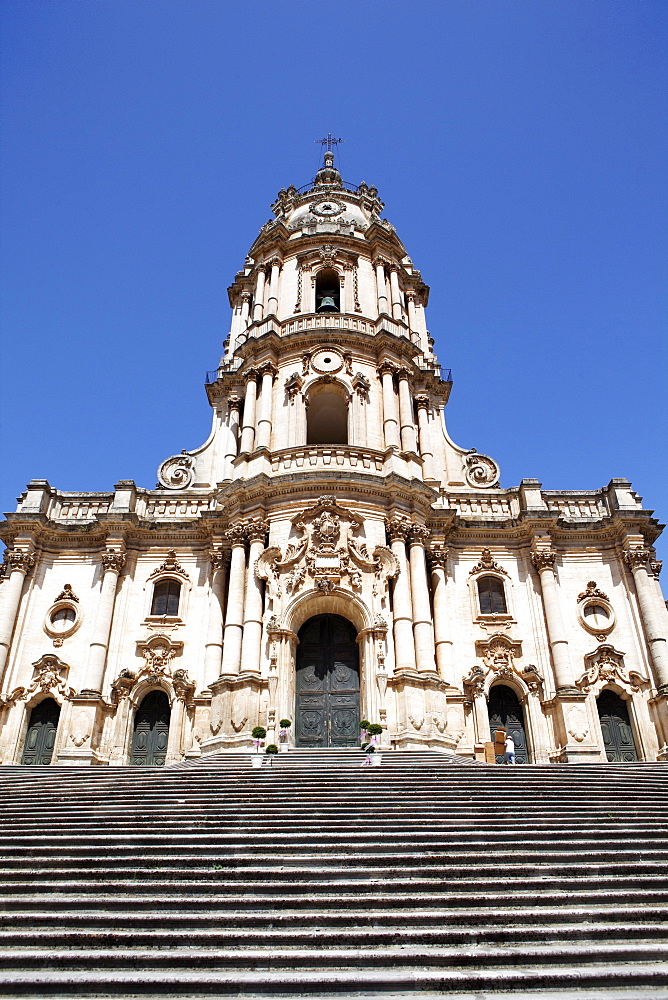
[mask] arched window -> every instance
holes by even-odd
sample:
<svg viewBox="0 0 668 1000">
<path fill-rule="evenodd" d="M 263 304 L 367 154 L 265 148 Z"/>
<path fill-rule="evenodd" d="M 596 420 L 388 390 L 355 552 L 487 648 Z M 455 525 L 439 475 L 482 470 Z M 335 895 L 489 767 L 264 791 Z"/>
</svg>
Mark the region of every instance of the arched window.
<svg viewBox="0 0 668 1000">
<path fill-rule="evenodd" d="M 338 273 L 332 269 L 328 268 L 320 271 L 316 278 L 316 312 L 340 312 L 340 282 Z"/>
<path fill-rule="evenodd" d="M 151 610 L 151 614 L 157 616 L 164 616 L 162 615 L 174 616 L 178 615 L 179 604 L 181 585 L 178 581 L 171 579 L 166 579 L 157 583 L 154 588 Z"/>
<path fill-rule="evenodd" d="M 507 613 L 507 608 L 503 583 L 497 577 L 489 576 L 482 576 L 477 582 L 480 611 L 481 614 L 503 614 Z"/>
<path fill-rule="evenodd" d="M 347 398 L 332 385 L 326 384 L 323 388 L 312 395 L 308 400 L 307 421 L 307 444 L 348 444 L 348 405 Z"/>
</svg>

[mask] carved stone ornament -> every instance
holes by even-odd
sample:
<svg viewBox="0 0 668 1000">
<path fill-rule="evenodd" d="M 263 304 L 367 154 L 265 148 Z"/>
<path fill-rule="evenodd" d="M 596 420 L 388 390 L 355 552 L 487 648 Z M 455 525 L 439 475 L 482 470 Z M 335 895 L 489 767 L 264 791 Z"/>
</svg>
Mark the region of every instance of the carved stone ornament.
<svg viewBox="0 0 668 1000">
<path fill-rule="evenodd" d="M 289 376 L 285 383 L 285 389 L 288 394 L 291 403 L 294 403 L 295 398 L 301 389 L 304 383 L 303 377 L 297 372 L 295 372 Z"/>
<path fill-rule="evenodd" d="M 544 569 L 554 569 L 554 566 L 556 558 L 556 551 L 551 549 L 541 549 L 531 553 L 531 559 L 534 566 L 539 572 Z"/>
<path fill-rule="evenodd" d="M 183 649 L 183 642 L 175 642 L 165 635 L 156 634 L 146 641 L 138 641 L 137 646 L 151 673 L 164 673 L 169 667 L 172 660 Z"/>
<path fill-rule="evenodd" d="M 480 561 L 471 569 L 469 575 L 492 571 L 498 573 L 508 576 L 507 571 L 493 560 L 490 548 L 483 548 Z"/>
<path fill-rule="evenodd" d="M 352 387 L 362 399 L 368 399 L 368 396 L 370 388 L 370 382 L 361 372 L 357 372 L 352 379 Z"/>
<path fill-rule="evenodd" d="M 43 654 L 33 665 L 33 678 L 28 688 L 17 687 L 7 699 L 8 704 L 21 700 L 25 701 L 38 691 L 46 693 L 57 692 L 65 699 L 69 700 L 75 696 L 75 690 L 67 685 L 66 681 L 69 669 L 69 665 L 63 662 L 54 654 Z"/>
<path fill-rule="evenodd" d="M 594 688 L 602 688 L 610 682 L 615 683 L 627 693 L 631 695 L 650 683 L 647 679 L 637 672 L 632 670 L 627 671 L 624 665 L 624 654 L 608 644 L 604 644 L 592 653 L 585 655 L 586 668 L 581 677 L 576 680 L 576 686 L 586 694 Z"/>
<path fill-rule="evenodd" d="M 596 581 L 588 581 L 586 590 L 579 594 L 577 600 L 579 603 L 588 598 L 599 598 L 607 602 L 608 598 L 606 594 L 597 588 Z"/>
<path fill-rule="evenodd" d="M 567 726 L 569 735 L 578 742 L 583 742 L 589 733 L 589 729 L 588 720 L 585 712 L 579 707 L 572 707 L 568 714 Z"/>
<path fill-rule="evenodd" d="M 280 603 L 284 596 L 293 597 L 306 583 L 307 575 L 311 577 L 315 589 L 330 593 L 346 577 L 351 590 L 362 590 L 364 573 L 374 573 L 374 590 L 383 576 L 392 576 L 396 571 L 396 559 L 385 547 L 378 545 L 371 556 L 365 545 L 353 537 L 353 533 L 363 526 L 363 521 L 357 514 L 339 505 L 333 495 L 322 495 L 315 504 L 293 518 L 293 528 L 302 535 L 286 547 L 284 554 L 278 546 L 270 546 L 257 559 L 254 567 L 255 575 L 266 582 L 271 611 L 281 611 Z"/>
<path fill-rule="evenodd" d="M 430 531 L 426 526 L 418 524 L 412 524 L 409 531 L 409 539 L 411 544 L 418 544 L 424 546 L 425 541 L 430 537 Z"/>
<path fill-rule="evenodd" d="M 160 486 L 166 489 L 176 490 L 189 488 L 195 476 L 194 459 L 191 455 L 182 452 L 178 455 L 171 456 L 162 462 L 157 473 Z"/>
<path fill-rule="evenodd" d="M 186 580 L 190 579 L 187 573 L 179 563 L 176 556 L 176 550 L 168 550 L 167 556 L 164 563 L 151 573 L 148 579 L 149 581 L 161 575 L 167 574 L 173 576 L 179 576 Z"/>
<path fill-rule="evenodd" d="M 411 522 L 404 518 L 398 516 L 394 516 L 384 522 L 387 534 L 391 541 L 398 539 L 405 541 L 407 538 L 412 526 Z"/>
<path fill-rule="evenodd" d="M 652 553 L 647 549 L 629 549 L 623 553 L 624 559 L 632 570 L 641 567 L 647 568 L 648 565 L 652 559 Z"/>
<path fill-rule="evenodd" d="M 126 561 L 126 557 L 125 553 L 111 551 L 107 551 L 102 554 L 101 559 L 102 566 L 105 571 L 109 570 L 118 574 L 122 571 Z"/>
<path fill-rule="evenodd" d="M 72 722 L 72 728 L 70 734 L 70 738 L 76 747 L 79 748 L 90 739 L 92 726 L 89 713 L 81 708 L 76 714 Z"/>
<path fill-rule="evenodd" d="M 62 600 L 71 601 L 75 603 L 79 603 L 79 598 L 73 593 L 72 588 L 70 584 L 65 584 L 63 589 L 61 593 L 57 596 L 55 603 Z"/>
<path fill-rule="evenodd" d="M 473 451 L 466 455 L 465 460 L 465 478 L 468 484 L 475 488 L 490 488 L 498 485 L 500 474 L 500 470 L 498 464 L 490 457 Z"/>
<path fill-rule="evenodd" d="M 220 547 L 212 547 L 208 553 L 211 571 L 213 572 L 224 569 L 230 564 L 231 553 L 229 549 Z"/>
<path fill-rule="evenodd" d="M 476 648 L 488 669 L 497 672 L 506 667 L 514 668 L 514 659 L 521 657 L 521 642 L 511 639 L 505 635 L 497 633 L 484 640 L 476 640 Z"/>
<path fill-rule="evenodd" d="M 17 570 L 27 574 L 35 563 L 35 556 L 31 553 L 16 549 L 5 549 L 4 558 L 5 575 L 8 575 L 15 570 Z"/>
<path fill-rule="evenodd" d="M 427 555 L 428 561 L 432 569 L 437 568 L 445 569 L 447 565 L 448 552 L 448 548 L 444 546 L 433 546 L 431 549 L 427 550 Z"/>
<path fill-rule="evenodd" d="M 470 699 L 482 695 L 484 690 L 487 673 L 484 668 L 479 665 L 474 665 L 469 672 L 463 679 L 464 689 Z"/>
</svg>

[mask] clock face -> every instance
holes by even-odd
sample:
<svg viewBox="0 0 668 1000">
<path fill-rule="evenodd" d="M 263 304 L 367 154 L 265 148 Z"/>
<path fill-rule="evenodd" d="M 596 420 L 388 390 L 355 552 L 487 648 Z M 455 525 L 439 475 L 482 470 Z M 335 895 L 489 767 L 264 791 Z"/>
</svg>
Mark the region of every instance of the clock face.
<svg viewBox="0 0 668 1000">
<path fill-rule="evenodd" d="M 325 217 L 332 217 L 341 214 L 345 209 L 345 205 L 338 201 L 333 199 L 325 200 L 310 206 L 310 211 L 317 215 Z"/>
</svg>

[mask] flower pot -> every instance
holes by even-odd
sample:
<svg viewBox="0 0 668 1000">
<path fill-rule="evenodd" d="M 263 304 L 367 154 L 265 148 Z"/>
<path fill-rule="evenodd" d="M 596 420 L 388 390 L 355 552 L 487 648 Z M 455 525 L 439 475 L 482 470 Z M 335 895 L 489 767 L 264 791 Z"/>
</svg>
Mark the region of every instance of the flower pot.
<svg viewBox="0 0 668 1000">
<path fill-rule="evenodd" d="M 254 768 L 258 768 L 262 767 L 263 761 L 263 755 L 259 754 L 251 754 L 250 758 L 251 762 L 251 766 Z"/>
<path fill-rule="evenodd" d="M 382 761 L 382 753 L 376 752 L 371 755 L 371 762 L 372 766 L 380 766 Z"/>
<path fill-rule="evenodd" d="M 285 753 L 289 752 L 290 747 L 288 743 L 280 743 L 279 746 L 279 751 L 283 753 Z"/>
</svg>

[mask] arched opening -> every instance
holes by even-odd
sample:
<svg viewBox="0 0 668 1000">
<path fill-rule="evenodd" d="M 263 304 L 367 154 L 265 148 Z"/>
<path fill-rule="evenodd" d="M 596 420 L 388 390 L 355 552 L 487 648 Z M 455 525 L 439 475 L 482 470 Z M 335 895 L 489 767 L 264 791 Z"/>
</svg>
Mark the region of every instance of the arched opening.
<svg viewBox="0 0 668 1000">
<path fill-rule="evenodd" d="M 617 693 L 610 689 L 604 689 L 597 699 L 597 708 L 600 720 L 607 760 L 611 762 L 630 762 L 639 760 L 634 739 L 627 704 Z"/>
<path fill-rule="evenodd" d="M 500 728 L 504 728 L 515 744 L 516 764 L 523 764 L 528 763 L 528 757 L 527 742 L 523 711 L 516 693 L 509 687 L 505 685 L 494 685 L 489 692 L 488 712 L 489 714 L 491 738 L 493 742 L 495 732 Z M 503 757 L 497 756 L 497 763 L 503 763 Z"/>
<path fill-rule="evenodd" d="M 130 764 L 137 766 L 161 766 L 165 763 L 168 741 L 171 712 L 167 696 L 164 691 L 154 690 L 147 694 L 142 701 L 135 716 L 133 739 Z"/>
<path fill-rule="evenodd" d="M 31 765 L 38 766 L 51 764 L 56 737 L 60 713 L 60 707 L 53 698 L 46 698 L 34 707 L 31 712 L 21 761 L 22 765 Z"/>
<path fill-rule="evenodd" d="M 340 312 L 340 282 L 338 273 L 333 269 L 327 268 L 320 271 L 316 278 L 316 312 Z"/>
<path fill-rule="evenodd" d="M 357 745 L 359 734 L 360 689 L 359 658 L 355 627 L 346 619 L 338 615 L 320 614 L 303 623 L 298 634 L 299 640 L 296 669 L 296 689 L 295 734 L 298 747 L 353 747 Z"/>
<path fill-rule="evenodd" d="M 157 583 L 154 587 L 151 610 L 151 615 L 158 616 L 177 616 L 179 608 L 181 585 L 177 580 L 170 579 L 166 579 Z"/>
<path fill-rule="evenodd" d="M 307 444 L 348 444 L 348 402 L 344 395 L 332 384 L 325 383 L 322 388 L 318 388 L 309 398 L 307 413 Z"/>
<path fill-rule="evenodd" d="M 477 583 L 480 612 L 482 614 L 503 614 L 507 613 L 507 607 L 503 582 L 495 576 L 483 576 L 478 579 Z"/>
</svg>

